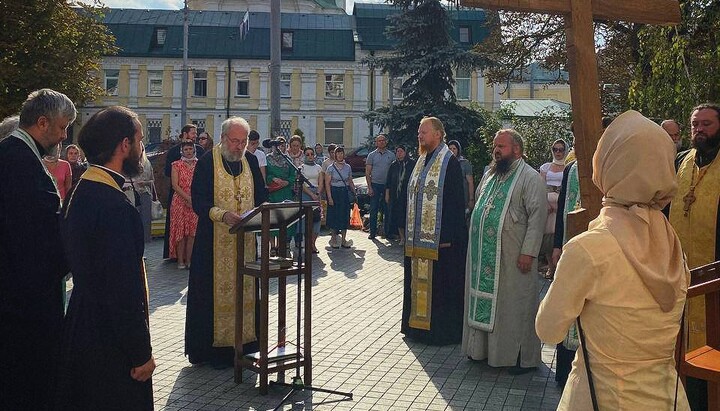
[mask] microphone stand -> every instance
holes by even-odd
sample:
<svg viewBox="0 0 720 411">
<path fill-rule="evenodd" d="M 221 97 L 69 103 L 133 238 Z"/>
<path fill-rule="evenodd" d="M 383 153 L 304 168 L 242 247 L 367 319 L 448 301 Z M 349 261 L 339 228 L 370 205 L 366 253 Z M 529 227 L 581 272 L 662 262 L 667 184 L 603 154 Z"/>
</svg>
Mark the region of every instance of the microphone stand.
<svg viewBox="0 0 720 411">
<path fill-rule="evenodd" d="M 304 390 L 322 392 L 330 394 L 342 395 L 350 400 L 353 398 L 353 394 L 307 385 L 303 382 L 300 371 L 301 346 L 300 341 L 302 301 L 302 258 L 303 248 L 302 243 L 313 233 L 307 232 L 307 228 L 310 224 L 306 215 L 298 224 L 300 229 L 304 223 L 306 229 L 303 231 L 303 241 L 295 241 L 298 248 L 297 257 L 297 289 L 296 334 L 296 351 L 295 374 L 290 384 L 278 381 L 270 381 L 270 385 L 275 385 L 291 389 L 274 409 L 275 411 L 280 409 L 287 400 L 296 392 Z M 303 207 L 303 183 L 307 183 L 310 188 L 316 188 L 304 175 L 300 167 L 296 167 L 294 163 L 285 153 L 278 151 L 289 165 L 296 171 L 295 188 L 299 195 L 298 208 L 299 214 L 302 216 L 304 212 Z"/>
</svg>

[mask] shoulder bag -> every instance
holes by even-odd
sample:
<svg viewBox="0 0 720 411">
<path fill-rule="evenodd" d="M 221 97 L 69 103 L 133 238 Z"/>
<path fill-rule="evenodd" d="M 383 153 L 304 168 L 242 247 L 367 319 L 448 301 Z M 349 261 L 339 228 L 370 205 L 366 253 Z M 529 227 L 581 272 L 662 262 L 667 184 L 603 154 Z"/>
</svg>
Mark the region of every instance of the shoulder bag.
<svg viewBox="0 0 720 411">
<path fill-rule="evenodd" d="M 356 203 L 357 199 L 356 194 L 351 190 L 350 189 L 343 177 L 341 173 L 338 169 L 334 163 L 333 164 L 333 168 L 335 169 L 342 180 L 348 193 L 349 204 L 351 205 L 355 203 Z"/>
</svg>

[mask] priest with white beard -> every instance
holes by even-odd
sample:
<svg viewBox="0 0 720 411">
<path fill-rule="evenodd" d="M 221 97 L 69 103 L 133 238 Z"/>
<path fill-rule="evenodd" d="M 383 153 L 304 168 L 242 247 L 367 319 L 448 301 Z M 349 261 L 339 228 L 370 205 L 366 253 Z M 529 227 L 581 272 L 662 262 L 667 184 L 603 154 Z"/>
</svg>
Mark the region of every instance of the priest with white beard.
<svg viewBox="0 0 720 411">
<path fill-rule="evenodd" d="M 198 224 L 189 277 L 185 342 L 185 353 L 192 364 L 207 362 L 218 368 L 233 365 L 235 325 L 235 290 L 237 286 L 243 287 L 245 305 L 242 313 L 236 313 L 244 316 L 243 344 L 244 352 L 257 352 L 258 305 L 255 281 L 246 277 L 244 284 L 236 285 L 237 259 L 237 236 L 229 233 L 229 229 L 240 221 L 240 215 L 266 201 L 267 193 L 257 158 L 246 150 L 250 125 L 241 117 L 231 117 L 223 122 L 221 128 L 221 144 L 215 147 L 198 161 L 193 179 L 191 196 L 193 209 L 198 216 Z M 246 234 L 246 261 L 255 259 L 255 234 Z"/>
</svg>

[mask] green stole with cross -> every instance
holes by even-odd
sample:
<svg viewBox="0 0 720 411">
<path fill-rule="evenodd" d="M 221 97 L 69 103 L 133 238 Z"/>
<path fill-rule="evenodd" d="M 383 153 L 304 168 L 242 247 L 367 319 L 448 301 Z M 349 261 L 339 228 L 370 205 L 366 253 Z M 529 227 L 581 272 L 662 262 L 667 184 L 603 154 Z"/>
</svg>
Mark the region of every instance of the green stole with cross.
<svg viewBox="0 0 720 411">
<path fill-rule="evenodd" d="M 432 152 L 426 166 L 426 155 L 420 156 L 414 168 L 408 183 L 408 210 L 406 234 L 405 255 L 411 258 L 411 310 L 409 318 L 409 327 L 419 329 L 430 330 L 432 299 L 432 288 L 433 264 L 439 257 L 439 250 L 444 182 L 448 164 L 453 155 L 446 144 L 442 143 Z"/>
<path fill-rule="evenodd" d="M 511 196 L 519 174 L 518 170 L 527 166 L 522 159 L 514 161 L 510 171 L 503 175 L 493 174 L 488 176 L 481 189 L 471 217 L 469 250 L 470 266 L 470 274 L 468 316 L 467 320 L 470 327 L 484 331 L 492 332 L 494 328 L 497 296 L 501 263 L 501 245 L 502 231 L 506 213 L 510 204 Z"/>
</svg>

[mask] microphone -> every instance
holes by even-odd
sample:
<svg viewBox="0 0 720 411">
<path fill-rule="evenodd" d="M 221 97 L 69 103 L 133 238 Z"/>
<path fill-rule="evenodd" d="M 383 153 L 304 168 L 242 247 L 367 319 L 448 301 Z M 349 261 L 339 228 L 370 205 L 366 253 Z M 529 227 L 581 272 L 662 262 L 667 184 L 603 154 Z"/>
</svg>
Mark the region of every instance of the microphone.
<svg viewBox="0 0 720 411">
<path fill-rule="evenodd" d="M 265 138 L 267 139 L 263 140 L 263 147 L 267 148 L 271 148 L 279 146 L 281 144 L 276 140 L 274 140 L 270 138 Z"/>
</svg>

